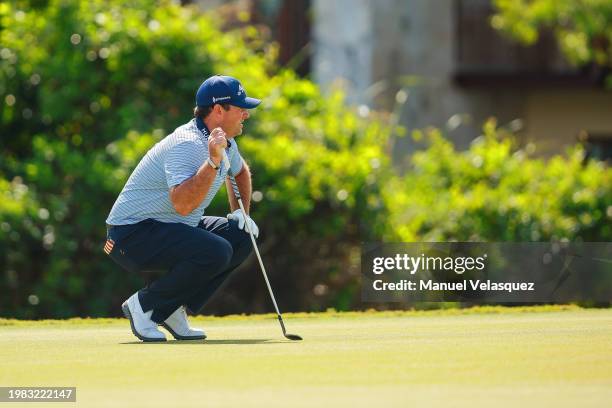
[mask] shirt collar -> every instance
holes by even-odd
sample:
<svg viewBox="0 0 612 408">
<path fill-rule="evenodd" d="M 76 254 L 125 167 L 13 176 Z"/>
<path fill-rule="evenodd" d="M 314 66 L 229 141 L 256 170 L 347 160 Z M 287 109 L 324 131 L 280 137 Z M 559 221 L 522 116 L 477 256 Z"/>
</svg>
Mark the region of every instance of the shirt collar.
<svg viewBox="0 0 612 408">
<path fill-rule="evenodd" d="M 201 132 L 204 136 L 205 139 L 207 139 L 210 132 L 201 117 L 197 117 L 196 116 L 195 121 L 197 127 Z"/>
<path fill-rule="evenodd" d="M 195 120 L 196 125 L 198 129 L 204 137 L 205 141 L 206 141 L 210 133 L 209 129 L 207 127 L 201 117 L 196 117 Z M 232 144 L 232 143 L 229 139 L 228 142 L 228 151 Z"/>
</svg>

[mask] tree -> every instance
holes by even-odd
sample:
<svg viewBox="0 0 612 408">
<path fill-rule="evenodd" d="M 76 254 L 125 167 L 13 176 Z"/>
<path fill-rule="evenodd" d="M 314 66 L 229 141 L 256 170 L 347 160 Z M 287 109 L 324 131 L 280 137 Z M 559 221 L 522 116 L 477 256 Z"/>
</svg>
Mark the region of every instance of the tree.
<svg viewBox="0 0 612 408">
<path fill-rule="evenodd" d="M 612 67 L 612 1 L 608 0 L 493 0 L 498 12 L 491 18 L 491 23 L 494 28 L 506 33 L 526 44 L 532 44 L 538 39 L 539 33 L 542 29 L 549 29 L 553 31 L 557 39 L 560 48 L 569 61 L 577 65 L 594 64 L 608 70 Z M 607 77 L 608 86 L 612 86 L 612 76 Z"/>
</svg>

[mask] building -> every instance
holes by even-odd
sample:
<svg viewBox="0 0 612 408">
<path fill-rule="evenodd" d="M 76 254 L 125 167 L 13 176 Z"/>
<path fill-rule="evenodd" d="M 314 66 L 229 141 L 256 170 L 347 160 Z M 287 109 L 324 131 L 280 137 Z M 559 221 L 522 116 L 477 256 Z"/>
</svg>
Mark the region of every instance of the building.
<svg viewBox="0 0 612 408">
<path fill-rule="evenodd" d="M 489 0 L 251 0 L 250 7 L 255 22 L 266 23 L 272 28 L 272 35 L 281 45 L 280 63 L 291 64 L 303 75 L 308 75 L 325 89 L 339 83 L 344 84 L 350 103 L 397 112 L 400 123 L 409 130 L 434 126 L 443 129 L 459 148 L 465 148 L 479 133 L 483 121 L 492 116 L 497 116 L 499 125 L 506 125 L 515 130 L 523 142 L 535 141 L 539 153 L 546 154 L 562 151 L 564 147 L 580 141 L 585 143 L 595 156 L 612 158 L 612 93 L 603 86 L 606 71 L 596 67 L 574 68 L 565 61 L 551 33 L 544 33 L 536 45 L 527 47 L 505 38 L 491 27 L 489 21 L 494 9 Z M 414 148 L 409 137 L 400 140 L 397 151 L 404 156 Z"/>
</svg>

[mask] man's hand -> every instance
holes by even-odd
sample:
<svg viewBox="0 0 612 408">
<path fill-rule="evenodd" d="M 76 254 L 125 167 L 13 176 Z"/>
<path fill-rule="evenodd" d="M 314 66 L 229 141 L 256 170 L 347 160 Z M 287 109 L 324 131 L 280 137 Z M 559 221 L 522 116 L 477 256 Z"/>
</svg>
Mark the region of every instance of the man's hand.
<svg viewBox="0 0 612 408">
<path fill-rule="evenodd" d="M 233 219 L 237 221 L 239 229 L 244 230 L 247 232 L 249 231 L 245 229 L 245 224 L 248 223 L 248 227 L 253 234 L 254 237 L 257 238 L 259 233 L 259 229 L 253 220 L 247 215 L 247 218 L 245 222 L 244 214 L 241 209 L 238 209 L 227 215 L 227 219 Z"/>
<path fill-rule="evenodd" d="M 226 133 L 219 126 L 211 131 L 208 142 L 208 148 L 210 157 L 217 166 L 221 163 L 223 156 L 223 150 L 227 148 L 227 144 Z"/>
</svg>

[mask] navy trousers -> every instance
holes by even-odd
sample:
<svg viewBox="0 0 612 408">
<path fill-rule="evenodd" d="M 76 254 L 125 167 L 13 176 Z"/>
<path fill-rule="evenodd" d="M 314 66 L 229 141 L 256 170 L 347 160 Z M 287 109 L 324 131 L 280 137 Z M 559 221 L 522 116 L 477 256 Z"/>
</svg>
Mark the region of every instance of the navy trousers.
<svg viewBox="0 0 612 408">
<path fill-rule="evenodd" d="M 220 217 L 204 217 L 196 228 L 180 223 L 164 223 L 149 219 L 132 225 L 112 226 L 107 230 L 107 239 L 114 242 L 109 255 L 115 262 L 130 272 L 151 271 L 165 271 L 163 275 L 138 292 L 139 299 L 144 312 L 153 310 L 152 320 L 158 323 L 164 322 L 179 306 L 183 305 L 196 314 L 226 279 L 232 271 L 244 261 L 253 250 L 248 233 L 238 228 L 236 221 Z"/>
</svg>

